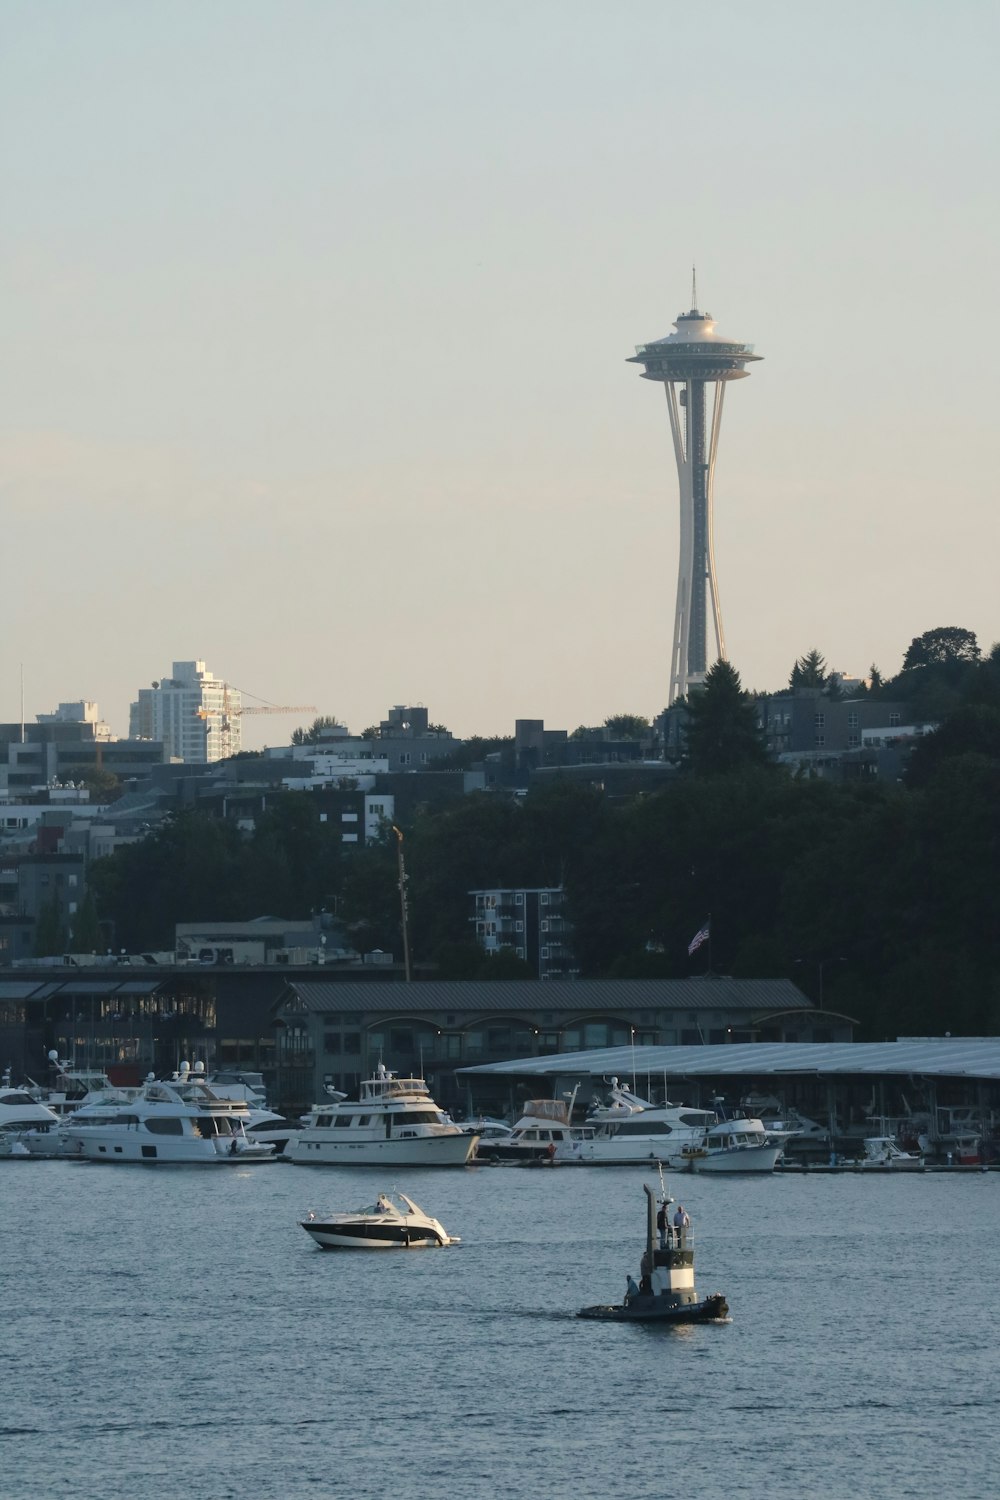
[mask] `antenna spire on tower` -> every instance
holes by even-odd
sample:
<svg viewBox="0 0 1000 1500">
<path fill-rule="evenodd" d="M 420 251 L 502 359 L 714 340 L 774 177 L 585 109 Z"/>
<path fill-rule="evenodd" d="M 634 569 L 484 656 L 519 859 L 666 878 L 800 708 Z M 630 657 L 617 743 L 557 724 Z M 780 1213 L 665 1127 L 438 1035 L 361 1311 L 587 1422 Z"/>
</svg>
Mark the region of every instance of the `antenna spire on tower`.
<svg viewBox="0 0 1000 1500">
<path fill-rule="evenodd" d="M 696 269 L 693 265 L 692 270 L 692 291 L 691 310 L 695 312 L 698 308 L 696 280 Z"/>
</svg>

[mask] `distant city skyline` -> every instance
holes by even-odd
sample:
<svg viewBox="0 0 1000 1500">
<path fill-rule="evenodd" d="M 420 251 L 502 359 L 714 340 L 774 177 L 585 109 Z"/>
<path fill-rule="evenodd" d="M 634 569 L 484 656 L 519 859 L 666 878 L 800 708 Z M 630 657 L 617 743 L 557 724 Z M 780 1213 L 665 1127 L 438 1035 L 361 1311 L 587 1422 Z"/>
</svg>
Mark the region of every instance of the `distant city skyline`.
<svg viewBox="0 0 1000 1500">
<path fill-rule="evenodd" d="M 0 181 L 7 221 L 0 247 L 4 351 L 0 395 L 0 720 L 19 719 L 21 662 L 28 720 L 68 699 L 96 700 L 116 734 L 126 734 L 130 701 L 173 660 L 201 659 L 256 700 L 314 704 L 360 730 L 394 703 L 422 703 L 457 735 L 508 733 L 519 716 L 570 728 L 621 711 L 653 716 L 665 707 L 678 545 L 669 430 L 622 355 L 671 329 L 697 263 L 699 299 L 767 355 L 729 403 L 718 464 L 716 547 L 729 657 L 748 689 L 776 689 L 813 646 L 842 673 L 897 672 L 911 638 L 942 624 L 973 629 L 985 651 L 996 637 L 996 341 L 998 337 L 995 56 L 1000 13 L 984 4 L 847 0 L 833 11 L 782 0 L 722 0 L 706 12 L 672 0 L 421 0 L 214 0 L 146 4 L 8 1 L 0 17 Z M 281 743 L 296 721 L 259 718 L 243 726 L 245 746 Z"/>
</svg>

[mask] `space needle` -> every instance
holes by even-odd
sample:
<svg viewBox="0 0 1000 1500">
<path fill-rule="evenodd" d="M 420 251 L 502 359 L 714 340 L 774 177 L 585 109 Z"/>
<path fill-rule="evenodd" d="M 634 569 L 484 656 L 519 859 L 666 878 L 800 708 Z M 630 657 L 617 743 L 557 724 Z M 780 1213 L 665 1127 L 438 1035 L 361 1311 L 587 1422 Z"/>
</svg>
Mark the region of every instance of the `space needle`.
<svg viewBox="0 0 1000 1500">
<path fill-rule="evenodd" d="M 727 658 L 715 569 L 713 541 L 713 482 L 726 383 L 747 376 L 745 365 L 759 359 L 751 344 L 735 342 L 718 333 L 712 316 L 697 309 L 696 281 L 692 275 L 692 308 L 676 318 L 673 334 L 639 346 L 629 361 L 643 366 L 642 378 L 664 384 L 678 473 L 680 493 L 680 551 L 668 704 L 688 694 L 690 687 L 703 682 L 708 668 L 708 616 L 710 608 L 717 652 L 712 660 Z"/>
</svg>

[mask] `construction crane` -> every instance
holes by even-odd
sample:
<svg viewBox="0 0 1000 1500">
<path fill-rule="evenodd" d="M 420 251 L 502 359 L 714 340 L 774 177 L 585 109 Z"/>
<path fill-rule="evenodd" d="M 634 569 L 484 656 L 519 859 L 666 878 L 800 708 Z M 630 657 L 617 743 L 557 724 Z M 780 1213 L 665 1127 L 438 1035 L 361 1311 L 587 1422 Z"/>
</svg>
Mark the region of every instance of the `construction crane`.
<svg viewBox="0 0 1000 1500">
<path fill-rule="evenodd" d="M 223 701 L 221 709 L 210 709 L 200 708 L 195 711 L 196 716 L 202 719 L 217 717 L 221 719 L 221 730 L 223 759 L 229 755 L 231 748 L 231 735 L 232 719 L 250 714 L 316 714 L 318 711 L 314 705 L 303 705 L 291 706 L 262 703 L 248 706 L 232 706 L 229 699 L 230 687 L 229 683 L 223 683 Z M 243 692 L 233 688 L 233 692 Z"/>
</svg>

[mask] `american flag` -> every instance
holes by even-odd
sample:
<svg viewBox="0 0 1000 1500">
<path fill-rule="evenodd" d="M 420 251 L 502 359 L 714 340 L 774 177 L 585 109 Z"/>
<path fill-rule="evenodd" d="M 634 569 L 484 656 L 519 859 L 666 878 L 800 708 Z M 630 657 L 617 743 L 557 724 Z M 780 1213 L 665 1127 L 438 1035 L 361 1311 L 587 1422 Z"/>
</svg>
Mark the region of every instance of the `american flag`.
<svg viewBox="0 0 1000 1500">
<path fill-rule="evenodd" d="M 710 936 L 710 921 L 706 921 L 689 943 L 688 948 L 688 955 L 692 956 L 702 944 L 709 940 Z"/>
</svg>

